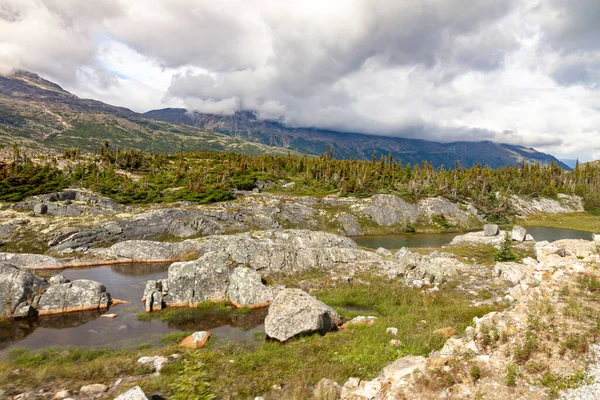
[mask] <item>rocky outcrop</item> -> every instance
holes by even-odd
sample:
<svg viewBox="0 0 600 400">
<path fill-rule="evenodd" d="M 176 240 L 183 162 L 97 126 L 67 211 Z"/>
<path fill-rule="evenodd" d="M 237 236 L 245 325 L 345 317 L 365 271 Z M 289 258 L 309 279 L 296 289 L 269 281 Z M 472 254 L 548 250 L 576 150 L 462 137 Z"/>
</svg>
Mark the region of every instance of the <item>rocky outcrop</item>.
<svg viewBox="0 0 600 400">
<path fill-rule="evenodd" d="M 104 286 L 97 282 L 88 280 L 78 280 L 71 282 L 64 282 L 55 278 L 51 284 L 47 281 L 36 276 L 26 269 L 21 269 L 7 263 L 0 263 L 0 317 L 9 317 L 20 318 L 33 317 L 39 315 L 49 315 L 92 310 L 100 310 L 108 308 L 111 302 L 111 298 Z"/>
<path fill-rule="evenodd" d="M 342 322 L 337 312 L 320 301 L 299 289 L 286 289 L 278 294 L 269 308 L 269 312 L 265 320 L 265 332 L 268 337 L 281 341 L 285 341 L 298 336 L 315 333 L 323 334 L 337 329 Z"/>
<path fill-rule="evenodd" d="M 440 284 L 446 282 L 449 278 L 457 276 L 459 272 L 465 270 L 466 266 L 455 258 L 454 255 L 447 253 L 433 252 L 428 255 L 422 255 L 411 252 L 405 248 L 398 250 L 394 257 L 398 262 L 385 272 L 390 277 L 398 276 L 403 277 L 406 283 L 412 286 L 420 287 L 424 284 Z"/>
<path fill-rule="evenodd" d="M 379 225 L 384 226 L 390 226 L 400 224 L 400 223 L 411 224 L 416 222 L 418 218 L 417 206 L 409 203 L 394 195 L 379 194 L 374 196 L 370 199 L 370 203 L 363 210 L 364 213 L 371 217 L 372 220 Z"/>
<path fill-rule="evenodd" d="M 89 280 L 76 280 L 72 282 L 59 284 L 50 286 L 40 297 L 36 306 L 39 315 L 49 315 L 94 310 L 103 310 L 109 307 L 111 300 L 110 294 L 106 292 L 106 288 L 101 284 L 97 282 Z"/>
<path fill-rule="evenodd" d="M 33 306 L 30 306 L 36 302 L 38 295 L 49 285 L 46 281 L 33 275 L 30 271 L 20 269 L 3 261 L 0 265 L 0 317 L 29 317 Z"/>
<path fill-rule="evenodd" d="M 4 253 L 0 252 L 0 262 L 7 262 L 18 267 L 23 267 L 36 269 L 37 268 L 43 269 L 44 268 L 64 268 L 64 261 L 50 256 L 39 254 L 13 253 Z"/>
<path fill-rule="evenodd" d="M 584 210 L 582 198 L 578 196 L 572 195 L 558 194 L 556 199 L 544 198 L 528 198 L 526 199 L 513 195 L 508 198 L 511 208 L 515 210 L 518 215 L 525 216 L 541 213 L 555 214 L 562 213 L 583 212 Z"/>
<path fill-rule="evenodd" d="M 22 202 L 14 205 L 14 208 L 30 210 L 37 215 L 70 216 L 76 216 L 87 212 L 91 214 L 113 214 L 125 210 L 125 207 L 117 204 L 111 199 L 107 198 L 88 192 L 76 190 L 69 190 L 61 192 L 53 193 L 28 198 Z"/>
<path fill-rule="evenodd" d="M 108 248 L 93 250 L 91 253 L 103 259 L 108 259 L 125 260 L 135 262 L 171 262 L 198 255 L 199 244 L 193 241 L 173 242 L 162 242 L 142 240 L 130 240 L 128 241 L 120 242 Z"/>
<path fill-rule="evenodd" d="M 231 274 L 229 280 L 230 280 L 227 292 L 227 296 L 232 303 L 238 307 L 247 307 L 252 308 L 268 306 L 272 301 L 274 296 L 274 292 L 273 288 L 264 285 L 259 274 L 255 270 L 245 267 L 237 267 Z"/>
</svg>

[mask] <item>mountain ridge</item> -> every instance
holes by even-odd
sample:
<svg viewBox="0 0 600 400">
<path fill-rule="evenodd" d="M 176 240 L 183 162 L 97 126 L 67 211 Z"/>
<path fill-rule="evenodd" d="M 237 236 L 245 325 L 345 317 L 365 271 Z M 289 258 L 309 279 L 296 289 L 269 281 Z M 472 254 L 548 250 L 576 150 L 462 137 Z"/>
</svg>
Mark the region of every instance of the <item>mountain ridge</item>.
<svg viewBox="0 0 600 400">
<path fill-rule="evenodd" d="M 494 168 L 523 162 L 547 164 L 554 162 L 566 169 L 570 168 L 552 156 L 526 147 L 486 141 L 476 142 L 461 141 L 444 143 L 425 140 L 334 131 L 316 128 L 288 127 L 277 121 L 259 119 L 252 111 L 240 111 L 230 115 L 205 114 L 180 108 L 169 108 L 154 110 L 141 114 L 124 107 L 115 106 L 91 99 L 82 99 L 32 72 L 19 71 L 9 76 L 0 76 L 0 144 L 7 145 L 18 143 L 28 147 L 61 149 L 72 148 L 95 151 L 107 140 L 115 148 L 133 149 L 155 152 L 169 152 L 201 150 L 232 151 L 254 155 L 268 153 L 272 154 L 305 153 L 317 156 L 332 148 L 334 157 L 344 159 L 371 159 L 374 153 L 379 157 L 391 154 L 398 162 L 416 164 L 427 161 L 438 167 L 442 166 L 451 167 L 457 162 L 466 167 L 480 163 Z"/>
<path fill-rule="evenodd" d="M 557 163 L 561 168 L 570 169 L 567 165 L 561 162 L 553 156 L 528 147 L 488 141 L 470 141 L 438 142 L 421 139 L 412 139 L 390 136 L 371 135 L 362 133 L 346 132 L 315 128 L 288 127 L 276 121 L 258 119 L 252 112 L 243 111 L 230 115 L 205 114 L 180 108 L 167 108 L 148 111 L 142 115 L 151 119 L 196 126 L 243 139 L 293 150 L 301 153 L 318 154 L 324 153 L 327 148 L 333 148 L 335 158 L 349 158 L 370 159 L 375 151 L 378 156 L 391 154 L 396 159 L 413 164 L 420 163 L 424 160 L 431 162 L 437 167 L 443 166 L 452 167 L 457 160 L 461 165 L 469 167 L 479 163 L 496 167 L 524 162 L 538 162 L 542 164 Z"/>
</svg>

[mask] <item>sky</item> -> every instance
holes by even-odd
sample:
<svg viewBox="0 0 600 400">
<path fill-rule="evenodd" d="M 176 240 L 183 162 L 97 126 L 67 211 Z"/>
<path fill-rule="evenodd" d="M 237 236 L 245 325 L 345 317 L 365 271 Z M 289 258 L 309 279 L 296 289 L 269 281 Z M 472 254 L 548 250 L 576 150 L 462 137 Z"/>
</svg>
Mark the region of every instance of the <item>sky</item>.
<svg viewBox="0 0 600 400">
<path fill-rule="evenodd" d="M 443 141 L 468 140 L 488 140 L 528 146 L 563 158 L 600 159 L 600 0 L 301 0 L 216 0 L 0 0 L 0 73 L 8 74 L 16 68 L 35 72 L 82 97 L 92 98 L 140 112 L 167 107 L 182 107 L 203 112 L 229 114 L 241 109 L 255 111 L 260 118 L 274 119 L 292 126 L 302 126 Z"/>
</svg>

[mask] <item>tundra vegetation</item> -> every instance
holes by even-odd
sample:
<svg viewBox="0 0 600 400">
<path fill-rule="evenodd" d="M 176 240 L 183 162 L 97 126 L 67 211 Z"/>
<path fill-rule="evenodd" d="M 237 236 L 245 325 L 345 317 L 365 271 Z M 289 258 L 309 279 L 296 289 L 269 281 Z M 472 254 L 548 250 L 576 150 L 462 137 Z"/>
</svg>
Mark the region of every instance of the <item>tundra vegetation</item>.
<svg viewBox="0 0 600 400">
<path fill-rule="evenodd" d="M 458 164 L 437 169 L 427 162 L 411 165 L 387 156 L 373 154 L 372 161 L 356 160 L 337 160 L 330 149 L 320 156 L 269 155 L 251 156 L 236 153 L 198 152 L 171 154 L 155 154 L 132 150 L 113 150 L 107 141 L 97 152 L 83 155 L 77 150 L 67 150 L 61 155 L 39 157 L 35 161 L 16 146 L 0 165 L 0 201 L 19 201 L 28 196 L 58 191 L 68 186 L 84 187 L 111 198 L 120 203 L 133 204 L 146 204 L 160 202 L 191 201 L 207 203 L 234 199 L 230 189 L 251 190 L 257 186 L 257 181 L 294 182 L 292 186 L 276 184 L 270 190 L 293 194 L 322 195 L 336 193 L 346 196 L 366 197 L 378 193 L 391 193 L 411 202 L 428 197 L 442 196 L 454 201 L 470 201 L 492 222 L 507 222 L 506 215 L 511 213 L 509 202 L 498 198 L 497 191 L 507 196 L 514 194 L 523 197 L 555 197 L 560 193 L 583 196 L 586 212 L 600 215 L 600 168 L 593 164 L 577 165 L 573 171 L 566 171 L 555 165 L 523 164 L 494 169 L 480 165 L 465 168 Z"/>
</svg>

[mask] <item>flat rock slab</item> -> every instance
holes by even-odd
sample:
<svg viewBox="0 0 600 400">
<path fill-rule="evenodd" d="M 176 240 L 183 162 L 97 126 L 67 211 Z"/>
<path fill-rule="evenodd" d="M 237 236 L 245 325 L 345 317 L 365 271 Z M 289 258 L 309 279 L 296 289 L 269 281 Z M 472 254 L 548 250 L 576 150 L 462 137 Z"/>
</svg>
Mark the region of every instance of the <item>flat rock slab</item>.
<svg viewBox="0 0 600 400">
<path fill-rule="evenodd" d="M 210 337 L 211 333 L 207 331 L 200 331 L 196 332 L 182 340 L 179 345 L 185 348 L 192 349 L 198 349 L 203 348 Z"/>
</svg>

